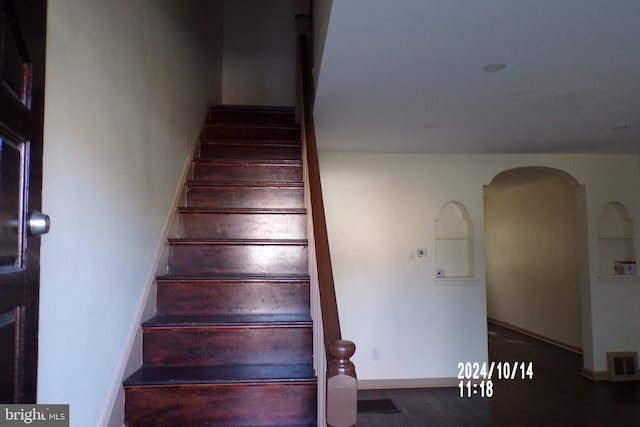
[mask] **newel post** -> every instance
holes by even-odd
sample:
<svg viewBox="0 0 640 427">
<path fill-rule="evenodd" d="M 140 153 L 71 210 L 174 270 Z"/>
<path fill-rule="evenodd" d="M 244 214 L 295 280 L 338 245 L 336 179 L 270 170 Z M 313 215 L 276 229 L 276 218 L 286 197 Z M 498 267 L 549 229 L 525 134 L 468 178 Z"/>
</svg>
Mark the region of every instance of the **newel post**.
<svg viewBox="0 0 640 427">
<path fill-rule="evenodd" d="M 327 369 L 327 425 L 334 427 L 349 427 L 356 425 L 357 415 L 357 382 L 355 368 L 354 364 L 349 360 L 355 352 L 356 347 L 353 342 L 345 340 L 339 340 L 329 345 L 330 358 Z"/>
</svg>

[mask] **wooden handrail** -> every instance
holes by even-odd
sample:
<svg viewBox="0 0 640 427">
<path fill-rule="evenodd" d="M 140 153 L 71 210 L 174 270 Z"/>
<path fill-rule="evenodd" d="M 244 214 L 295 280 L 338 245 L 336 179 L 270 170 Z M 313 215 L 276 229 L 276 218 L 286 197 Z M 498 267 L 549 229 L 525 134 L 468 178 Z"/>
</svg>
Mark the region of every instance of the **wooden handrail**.
<svg viewBox="0 0 640 427">
<path fill-rule="evenodd" d="M 310 53 L 307 40 L 309 32 L 308 25 L 308 18 L 298 17 L 299 30 L 298 39 L 298 87 L 296 116 L 300 120 L 305 155 L 306 182 L 310 214 L 313 248 L 310 263 L 315 262 L 314 266 L 309 269 L 317 275 L 317 292 L 320 312 L 314 323 L 320 321 L 318 328 L 322 333 L 324 346 L 322 350 L 327 372 L 318 372 L 319 390 L 319 411 L 326 409 L 326 413 L 319 413 L 319 425 L 325 424 L 336 427 L 348 427 L 356 424 L 357 412 L 357 383 L 355 367 L 350 360 L 355 351 L 355 344 L 350 341 L 342 340 L 330 254 L 321 183 L 313 113 L 314 94 Z"/>
<path fill-rule="evenodd" d="M 311 76 L 305 35 L 299 34 L 301 67 L 303 71 L 301 76 L 302 82 L 302 118 L 304 125 L 306 141 L 306 149 L 312 212 L 312 218 L 315 241 L 318 272 L 323 319 L 325 345 L 329 356 L 328 349 L 332 343 L 341 339 L 341 334 L 328 240 L 320 177 L 319 164 L 315 134 L 315 127 L 312 113 L 312 104 L 313 100 Z"/>
</svg>

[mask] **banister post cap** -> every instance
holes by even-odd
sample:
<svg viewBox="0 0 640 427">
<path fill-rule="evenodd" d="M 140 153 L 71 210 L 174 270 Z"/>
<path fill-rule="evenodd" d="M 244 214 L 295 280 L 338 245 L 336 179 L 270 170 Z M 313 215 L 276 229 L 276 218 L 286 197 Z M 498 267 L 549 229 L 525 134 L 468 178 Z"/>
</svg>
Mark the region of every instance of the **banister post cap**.
<svg viewBox="0 0 640 427">
<path fill-rule="evenodd" d="M 329 351 L 332 356 L 337 359 L 348 359 L 354 355 L 356 348 L 355 344 L 351 341 L 345 340 L 339 340 L 329 345 Z"/>
</svg>

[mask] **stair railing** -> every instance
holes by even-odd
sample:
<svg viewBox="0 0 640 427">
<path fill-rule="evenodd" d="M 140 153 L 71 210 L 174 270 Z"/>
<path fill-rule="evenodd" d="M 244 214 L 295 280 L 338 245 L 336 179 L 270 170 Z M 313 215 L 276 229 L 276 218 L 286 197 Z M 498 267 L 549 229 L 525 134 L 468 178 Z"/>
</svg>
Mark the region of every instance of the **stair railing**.
<svg viewBox="0 0 640 427">
<path fill-rule="evenodd" d="M 307 225 L 309 269 L 311 285 L 311 314 L 314 320 L 314 366 L 318 380 L 318 426 L 347 427 L 356 425 L 357 411 L 357 383 L 355 367 L 349 359 L 355 352 L 355 344 L 350 341 L 342 340 L 333 277 L 322 193 L 313 112 L 314 95 L 311 66 L 311 58 L 307 40 L 309 35 L 309 17 L 300 15 L 296 18 L 298 25 L 297 98 L 296 116 L 301 126 L 303 152 L 305 191 L 305 204 L 310 220 Z"/>
</svg>

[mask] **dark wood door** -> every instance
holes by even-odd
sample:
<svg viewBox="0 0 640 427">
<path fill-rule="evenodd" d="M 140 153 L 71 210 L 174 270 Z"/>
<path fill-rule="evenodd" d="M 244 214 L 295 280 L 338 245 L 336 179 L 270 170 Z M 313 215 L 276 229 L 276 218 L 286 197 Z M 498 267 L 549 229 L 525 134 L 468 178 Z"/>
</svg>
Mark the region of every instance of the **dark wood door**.
<svg viewBox="0 0 640 427">
<path fill-rule="evenodd" d="M 29 225 L 32 212 L 41 210 L 43 120 L 44 110 L 44 75 L 46 0 L 1 0 L 0 19 L 0 403 L 33 403 L 36 398 L 39 290 L 39 260 L 40 246 L 39 237 L 33 235 Z"/>
</svg>

